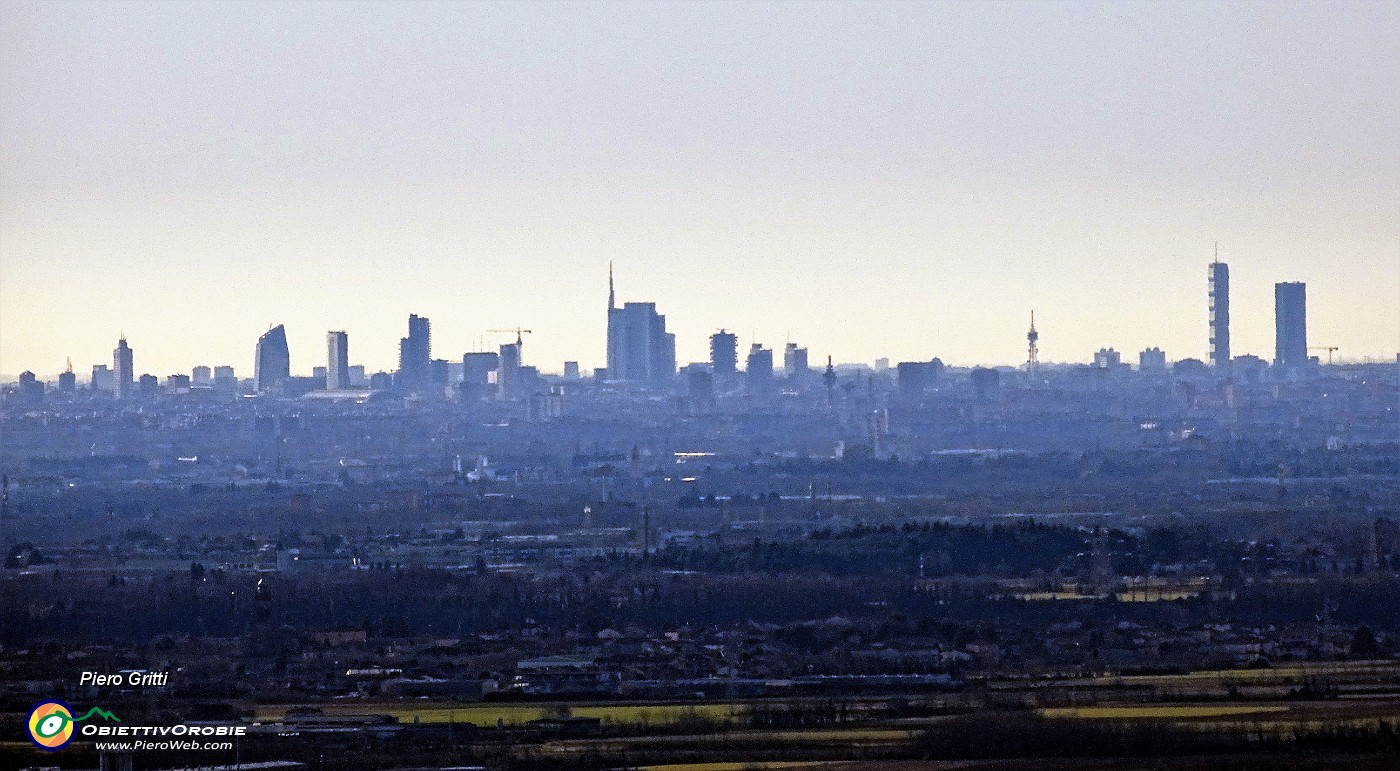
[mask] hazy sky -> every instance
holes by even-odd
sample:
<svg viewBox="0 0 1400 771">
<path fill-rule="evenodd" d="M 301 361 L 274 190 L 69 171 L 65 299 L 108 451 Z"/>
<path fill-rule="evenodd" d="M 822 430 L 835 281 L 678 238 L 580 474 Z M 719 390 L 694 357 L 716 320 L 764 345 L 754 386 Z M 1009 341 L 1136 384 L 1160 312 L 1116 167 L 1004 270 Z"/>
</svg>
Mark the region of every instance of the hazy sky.
<svg viewBox="0 0 1400 771">
<path fill-rule="evenodd" d="M 491 328 L 529 326 L 525 360 L 553 372 L 567 359 L 603 364 L 607 260 L 616 260 L 619 300 L 655 300 L 677 336 L 681 362 L 707 358 L 707 335 L 720 326 L 779 348 L 788 339 L 810 346 L 813 362 L 931 359 L 961 364 L 1022 362 L 1028 313 L 1035 307 L 1044 361 L 1085 361 L 1102 345 L 1130 353 L 1157 344 L 1173 359 L 1206 356 L 1206 267 L 1215 241 L 1233 273 L 1234 352 L 1273 356 L 1273 282 L 1307 281 L 1310 345 L 1338 345 L 1340 357 L 1394 356 L 1400 333 L 1400 3 L 882 3 L 649 3 L 22 3 L 0 5 L 0 372 L 57 373 L 69 355 L 83 380 L 125 330 L 140 371 L 163 376 L 199 364 L 231 364 L 250 377 L 255 338 L 272 323 L 286 323 L 296 373 L 324 363 L 326 329 L 348 330 L 352 363 L 391 369 L 411 311 L 432 317 L 435 357 L 460 359 Z"/>
</svg>

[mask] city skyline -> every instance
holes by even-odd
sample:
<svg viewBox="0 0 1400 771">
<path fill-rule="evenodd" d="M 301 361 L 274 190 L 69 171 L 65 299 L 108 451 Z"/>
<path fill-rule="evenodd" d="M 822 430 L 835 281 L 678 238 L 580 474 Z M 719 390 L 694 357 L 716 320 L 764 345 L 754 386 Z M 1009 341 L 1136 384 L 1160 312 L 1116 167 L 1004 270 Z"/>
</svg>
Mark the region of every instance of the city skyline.
<svg viewBox="0 0 1400 771">
<path fill-rule="evenodd" d="M 703 361 L 716 328 L 780 351 L 788 340 L 841 361 L 942 359 L 956 365 L 1021 363 L 1028 310 L 1036 309 L 1044 361 L 1086 361 L 1102 346 L 1130 353 L 1157 345 L 1173 359 L 1209 357 L 1204 271 L 1217 240 L 1231 269 L 1231 353 L 1272 355 L 1274 283 L 1307 282 L 1309 344 L 1335 346 L 1337 359 L 1390 358 L 1400 346 L 1400 174 L 1400 99 L 1392 88 L 1400 13 L 1393 4 L 961 6 L 578 6 L 314 6 L 171 6 L 14 4 L 4 33 L 1 129 L 12 139 L 0 152 L 0 373 L 59 373 L 70 356 L 80 369 L 111 360 L 112 339 L 125 330 L 144 373 L 186 372 L 199 363 L 252 370 L 251 340 L 274 324 L 286 325 L 295 370 L 308 373 L 332 328 L 354 336 L 357 364 L 393 370 L 406 314 L 430 316 L 442 359 L 509 342 L 485 329 L 532 327 L 525 360 L 553 372 L 567 359 L 602 367 L 606 348 L 598 303 L 603 265 L 614 259 L 628 299 L 655 302 L 676 337 L 678 362 Z"/>
<path fill-rule="evenodd" d="M 415 352 L 411 358 L 416 362 L 421 359 L 423 363 L 409 376 L 416 382 L 426 377 L 427 360 L 437 359 L 449 362 L 460 363 L 462 356 L 468 354 L 493 353 L 490 343 L 486 343 L 484 348 L 479 347 L 488 333 L 493 341 L 499 338 L 503 341 L 501 347 L 506 347 L 506 342 L 500 336 L 509 332 L 514 334 L 519 330 L 505 330 L 497 329 L 485 330 L 471 349 L 457 353 L 451 350 L 437 351 L 430 356 L 427 346 L 427 326 L 430 316 L 409 313 L 410 337 L 400 338 L 395 356 L 396 362 L 383 366 L 375 364 L 366 364 L 359 358 L 347 360 L 345 366 L 350 367 L 351 363 L 365 370 L 392 373 L 401 371 L 406 349 L 412 347 Z M 299 338 L 286 332 L 284 323 L 270 326 L 257 340 L 258 345 L 253 348 L 253 362 L 249 365 L 247 377 L 256 379 L 257 363 L 263 341 L 273 335 L 279 336 L 277 344 L 288 350 L 284 357 L 290 356 L 290 375 L 304 377 L 312 374 L 314 369 L 326 370 L 327 356 L 324 352 L 319 357 L 309 354 L 303 357 L 297 355 L 295 346 L 286 341 Z M 1278 359 L 1279 327 L 1278 290 L 1285 286 L 1306 286 L 1306 282 L 1277 282 L 1273 284 L 1274 291 L 1273 310 L 1268 320 L 1273 334 L 1270 344 L 1274 351 L 1236 351 L 1234 355 L 1256 356 L 1267 361 Z M 607 314 L 602 323 L 604 346 L 613 333 L 614 320 L 622 317 L 613 314 L 620 314 L 625 308 L 616 305 L 612 267 L 610 264 L 608 280 L 608 303 Z M 714 333 L 735 334 L 724 328 L 716 326 L 711 333 L 704 338 L 705 355 L 699 358 L 683 360 L 673 357 L 674 368 L 678 368 L 694 363 L 709 364 L 714 354 L 712 337 Z M 1185 359 L 1196 359 L 1208 364 L 1217 364 L 1210 350 L 1213 334 L 1208 315 L 1205 328 L 1207 354 L 1201 355 L 1177 355 L 1170 351 L 1162 351 L 1169 362 Z M 983 366 L 996 367 L 1019 367 L 1027 363 L 1023 353 L 1021 361 L 944 361 L 950 366 L 973 367 Z M 871 364 L 880 359 L 886 359 L 892 364 L 896 361 L 910 360 L 914 361 L 923 360 L 916 356 L 902 358 L 882 355 L 878 351 L 870 353 L 866 358 L 839 359 L 838 364 Z M 751 346 L 761 345 L 766 348 L 791 349 L 799 344 L 791 340 L 792 335 L 790 331 L 783 343 L 776 343 L 756 336 L 747 341 L 741 337 L 736 341 Z M 556 368 L 553 362 L 540 362 L 525 358 L 521 363 L 539 367 L 541 372 L 555 374 L 562 372 L 564 361 L 589 361 L 588 357 L 575 357 L 560 359 Z M 1084 356 L 1078 358 L 1054 359 L 1039 358 L 1039 363 L 1049 365 L 1093 364 L 1095 360 L 1095 351 L 1086 351 Z M 340 339 L 342 346 L 347 335 L 347 330 L 329 330 L 321 334 L 322 346 L 331 346 L 331 356 L 335 355 L 335 340 Z M 1228 280 L 1229 263 L 1218 259 L 1208 265 L 1207 288 L 1204 294 L 1209 298 L 1214 290 L 1211 280 L 1218 268 L 1224 270 Z M 1145 344 L 1139 348 L 1102 345 L 1099 350 L 1114 349 L 1126 359 L 1142 350 L 1162 348 L 1156 344 Z M 188 373 L 194 369 L 212 367 L 211 360 L 206 356 L 191 364 L 160 374 L 162 378 L 170 374 Z M 630 301 L 624 304 L 627 311 L 646 312 L 655 315 L 657 311 L 657 303 Z M 1389 357 L 1384 354 L 1354 357 L 1343 356 L 1327 357 L 1340 363 L 1355 361 L 1386 361 Z M 1227 330 L 1234 328 L 1228 320 L 1235 306 L 1233 300 L 1229 298 L 1227 289 L 1225 304 Z M 1301 345 L 1309 352 L 1307 356 L 1322 358 L 1311 354 L 1311 350 L 1323 350 L 1332 346 L 1309 346 L 1304 338 Z M 43 378 L 53 379 L 59 373 L 48 373 L 27 369 Z M 1312 309 L 1300 307 L 1303 320 L 1311 318 Z M 157 369 L 143 370 L 138 365 L 136 371 L 154 375 Z M 942 360 L 947 359 L 936 352 L 922 359 L 938 358 Z M 603 369 L 607 354 L 606 349 L 602 360 L 598 362 L 597 368 Z M 124 331 L 120 337 L 120 345 L 128 344 Z M 241 372 L 245 371 L 241 365 L 233 364 L 235 371 Z M 378 361 L 379 357 L 372 353 L 368 358 L 372 361 Z M 659 318 L 664 331 L 665 317 L 663 313 Z M 0 377 L 10 378 L 15 377 L 1 372 Z M 673 333 L 669 345 L 676 346 Z M 622 380 L 639 380 L 629 375 Z M 802 346 L 801 350 L 805 353 L 810 346 Z M 647 377 L 639 381 L 651 382 Z M 447 345 L 451 345 L 456 341 L 447 341 Z M 229 366 L 223 359 L 223 366 Z M 1207 307 L 1212 302 L 1208 298 Z M 1037 330 L 1037 342 L 1040 337 Z M 128 349 L 127 358 L 131 355 Z M 304 357 L 306 364 L 301 363 Z"/>
<path fill-rule="evenodd" d="M 8 0 L 0 14 L 0 517 L 0 709 L 12 719 L 0 768 L 547 769 L 817 767 L 855 771 L 951 768 L 1392 768 L 1400 754 L 1400 21 L 1400 0 L 197 0 Z"/>
</svg>

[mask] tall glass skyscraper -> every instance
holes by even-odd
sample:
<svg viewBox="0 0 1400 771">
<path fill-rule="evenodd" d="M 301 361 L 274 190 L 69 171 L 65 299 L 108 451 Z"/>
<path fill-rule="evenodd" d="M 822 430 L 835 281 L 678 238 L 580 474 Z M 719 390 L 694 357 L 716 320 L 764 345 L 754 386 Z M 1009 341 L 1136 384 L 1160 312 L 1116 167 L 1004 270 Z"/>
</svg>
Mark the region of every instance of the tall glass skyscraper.
<svg viewBox="0 0 1400 771">
<path fill-rule="evenodd" d="M 1284 282 L 1275 284 L 1276 340 L 1275 366 L 1285 369 L 1295 369 L 1303 366 L 1308 362 L 1306 331 L 1306 285 L 1301 282 Z"/>
<path fill-rule="evenodd" d="M 522 342 L 503 344 L 499 346 L 497 373 L 497 397 L 501 399 L 508 399 L 520 396 L 518 379 L 520 370 L 522 366 Z"/>
<path fill-rule="evenodd" d="M 711 364 L 713 372 L 717 375 L 734 375 L 737 371 L 737 336 L 722 328 L 710 337 Z"/>
<path fill-rule="evenodd" d="M 410 314 L 409 321 L 409 335 L 400 341 L 400 361 L 395 383 L 401 390 L 414 391 L 426 388 L 431 380 L 430 322 L 428 318 Z"/>
<path fill-rule="evenodd" d="M 801 377 L 807 373 L 809 367 L 808 362 L 808 349 L 799 347 L 796 343 L 788 342 L 785 347 L 784 354 L 784 367 L 786 374 L 789 378 Z"/>
<path fill-rule="evenodd" d="M 114 363 L 113 368 L 115 383 L 115 394 L 117 399 L 125 399 L 131 397 L 134 385 L 133 352 L 123 336 L 113 352 Z"/>
<path fill-rule="evenodd" d="M 284 326 L 277 325 L 259 337 L 256 348 L 254 374 L 254 390 L 259 393 L 265 393 L 279 389 L 290 377 L 290 356 Z"/>
<path fill-rule="evenodd" d="M 348 334 L 344 331 L 328 331 L 327 336 L 328 345 L 327 378 L 326 389 L 331 391 L 344 389 L 350 386 L 350 379 L 348 357 Z"/>
<path fill-rule="evenodd" d="M 1228 265 L 1217 260 L 1209 266 L 1209 295 L 1210 359 L 1212 365 L 1219 368 L 1229 367 L 1231 359 L 1230 323 L 1230 290 Z"/>
<path fill-rule="evenodd" d="M 607 340 L 607 376 L 609 380 L 635 383 L 658 387 L 665 387 L 676 373 L 675 336 L 666 331 L 665 316 L 657 313 L 655 303 L 627 303 L 621 308 L 616 307 L 612 273 L 610 265 Z"/>
<path fill-rule="evenodd" d="M 746 362 L 746 387 L 751 395 L 764 395 L 770 390 L 773 384 L 773 372 L 774 368 L 773 351 L 757 343 L 752 343 Z"/>
</svg>

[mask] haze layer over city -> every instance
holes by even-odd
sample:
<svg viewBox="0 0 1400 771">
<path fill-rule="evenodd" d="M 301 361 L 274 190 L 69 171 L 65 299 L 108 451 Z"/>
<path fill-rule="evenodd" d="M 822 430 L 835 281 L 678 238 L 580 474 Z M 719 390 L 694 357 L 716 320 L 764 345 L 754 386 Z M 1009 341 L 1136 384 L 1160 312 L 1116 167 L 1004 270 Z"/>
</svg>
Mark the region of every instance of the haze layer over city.
<svg viewBox="0 0 1400 771">
<path fill-rule="evenodd" d="M 1400 764 L 1400 9 L 1400 3 L 14 3 L 0 13 L 0 380 L 0 768 L 178 771 L 188 769 L 651 769 L 657 771 L 1045 769 L 1391 769 Z"/>
</svg>

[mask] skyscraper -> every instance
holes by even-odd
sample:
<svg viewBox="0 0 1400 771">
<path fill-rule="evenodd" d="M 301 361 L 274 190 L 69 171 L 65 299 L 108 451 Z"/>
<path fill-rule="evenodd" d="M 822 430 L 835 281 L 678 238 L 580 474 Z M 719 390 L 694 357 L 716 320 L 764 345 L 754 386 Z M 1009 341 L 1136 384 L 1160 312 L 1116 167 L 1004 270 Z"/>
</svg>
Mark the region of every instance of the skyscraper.
<svg viewBox="0 0 1400 771">
<path fill-rule="evenodd" d="M 1218 258 L 1209 267 L 1208 289 L 1209 293 L 1210 361 L 1213 366 L 1224 369 L 1229 366 L 1231 359 L 1230 328 L 1230 300 L 1229 269 L 1226 263 L 1219 262 Z"/>
<path fill-rule="evenodd" d="M 518 395 L 519 385 L 516 381 L 522 362 L 522 344 L 518 342 L 500 345 L 499 350 L 497 377 L 497 394 L 499 399 L 508 399 Z"/>
<path fill-rule="evenodd" d="M 1167 365 L 1166 353 L 1157 347 L 1153 347 L 1141 351 L 1139 355 L 1139 371 L 1162 371 L 1166 369 Z"/>
<path fill-rule="evenodd" d="M 896 366 L 896 382 L 902 397 L 911 400 L 916 400 L 922 395 L 926 388 L 926 375 L 929 365 L 925 362 L 899 362 Z"/>
<path fill-rule="evenodd" d="M 675 374 L 675 336 L 666 331 L 665 316 L 657 313 L 655 303 L 643 302 L 628 302 L 621 308 L 616 307 L 611 264 L 610 264 L 607 351 L 607 373 L 610 380 L 636 383 L 658 387 L 666 386 Z"/>
<path fill-rule="evenodd" d="M 290 377 L 289 351 L 284 326 L 278 324 L 259 337 L 255 351 L 254 390 L 259 393 L 264 393 L 279 389 Z"/>
<path fill-rule="evenodd" d="M 711 364 L 713 372 L 717 375 L 734 375 L 737 371 L 737 336 L 722 329 L 710 337 Z"/>
<path fill-rule="evenodd" d="M 495 352 L 473 352 L 464 355 L 463 364 L 463 384 L 469 388 L 475 388 L 479 394 L 485 394 L 485 388 L 490 384 L 490 374 L 498 370 L 499 360 L 499 354 Z"/>
<path fill-rule="evenodd" d="M 790 342 L 786 344 L 784 355 L 784 367 L 787 378 L 800 378 L 808 373 L 808 349 L 797 347 L 797 344 Z"/>
<path fill-rule="evenodd" d="M 94 391 L 110 391 L 114 389 L 112 370 L 105 365 L 101 364 L 97 364 L 92 366 L 92 373 L 90 381 L 90 388 Z"/>
<path fill-rule="evenodd" d="M 760 343 L 753 343 L 747 358 L 746 375 L 746 386 L 749 393 L 754 396 L 767 394 L 771 389 L 773 377 L 773 353 L 771 349 L 765 348 Z"/>
<path fill-rule="evenodd" d="M 1094 367 L 1102 369 L 1117 369 L 1122 365 L 1121 354 L 1113 348 L 1101 348 L 1098 352 L 1093 355 L 1093 359 Z"/>
<path fill-rule="evenodd" d="M 113 353 L 114 363 L 113 368 L 115 380 L 115 394 L 117 399 L 128 399 L 132 394 L 134 384 L 133 361 L 133 351 L 128 345 L 126 339 L 122 337 Z"/>
<path fill-rule="evenodd" d="M 395 383 L 405 390 L 420 390 L 429 385 L 431 378 L 430 323 L 428 318 L 415 315 L 409 315 L 409 335 L 401 339 L 399 368 Z"/>
<path fill-rule="evenodd" d="M 331 391 L 347 389 L 350 385 L 350 379 L 348 357 L 348 334 L 344 331 L 329 331 L 327 335 L 328 355 L 326 389 Z"/>
<path fill-rule="evenodd" d="M 230 366 L 222 365 L 213 367 L 213 387 L 223 391 L 233 391 L 237 389 L 238 384 L 234 369 Z"/>
<path fill-rule="evenodd" d="M 436 392 L 444 392 L 451 379 L 451 372 L 453 363 L 443 359 L 430 359 L 429 364 L 429 373 L 428 382 L 431 389 Z"/>
<path fill-rule="evenodd" d="M 21 400 L 27 403 L 36 404 L 43 401 L 45 390 L 45 383 L 38 381 L 36 376 L 31 370 L 20 373 L 18 380 L 18 395 Z"/>
<path fill-rule="evenodd" d="M 1304 365 L 1308 362 L 1306 331 L 1306 285 L 1301 282 L 1284 282 L 1275 284 L 1276 345 L 1275 366 L 1285 369 L 1295 369 Z"/>
</svg>

